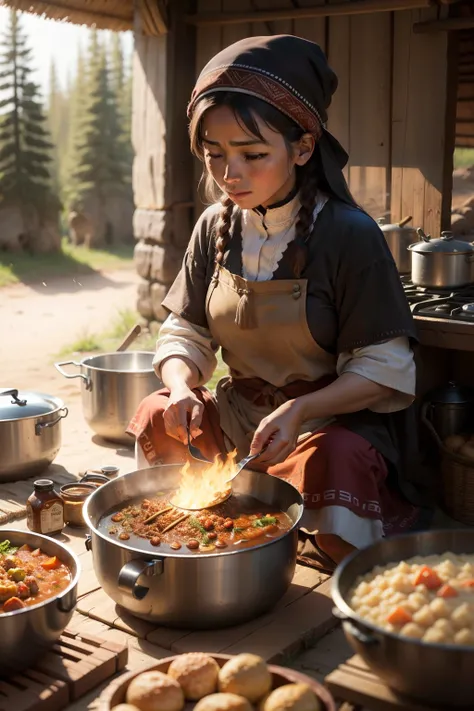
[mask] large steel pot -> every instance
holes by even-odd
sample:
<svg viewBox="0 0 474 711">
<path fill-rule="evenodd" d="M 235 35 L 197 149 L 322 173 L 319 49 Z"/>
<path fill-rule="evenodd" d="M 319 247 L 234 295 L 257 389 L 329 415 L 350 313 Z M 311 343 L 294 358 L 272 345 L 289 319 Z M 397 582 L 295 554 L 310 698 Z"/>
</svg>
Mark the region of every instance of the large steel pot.
<svg viewBox="0 0 474 711">
<path fill-rule="evenodd" d="M 413 217 L 409 216 L 397 223 L 393 224 L 387 224 L 385 218 L 380 218 L 376 221 L 384 235 L 384 236 L 400 274 L 408 274 L 411 270 L 411 262 L 410 253 L 408 247 L 419 240 L 415 227 L 406 224 L 411 221 Z"/>
<path fill-rule="evenodd" d="M 61 421 L 69 412 L 60 398 L 37 392 L 23 391 L 16 389 L 0 390 L 0 482 L 21 480 L 41 473 L 53 462 L 59 451 L 61 444 Z"/>
<path fill-rule="evenodd" d="M 346 637 L 352 647 L 381 678 L 395 691 L 433 704 L 436 708 L 443 706 L 461 706 L 474 708 L 474 687 L 473 680 L 474 658 L 474 647 L 426 643 L 385 631 L 359 616 L 348 604 L 349 593 L 357 578 L 369 572 L 376 566 L 408 559 L 414 556 L 426 556 L 448 552 L 472 554 L 474 550 L 474 530 L 463 529 L 459 530 L 441 530 L 409 534 L 387 538 L 354 553 L 339 565 L 334 575 L 332 593 L 337 609 L 336 614 L 343 619 L 343 626 Z"/>
<path fill-rule="evenodd" d="M 71 619 L 76 605 L 77 590 L 81 569 L 78 557 L 69 549 L 58 541 L 43 535 L 14 529 L 0 529 L 0 541 L 9 540 L 12 545 L 19 546 L 26 544 L 34 548 L 39 548 L 49 556 L 56 556 L 71 570 L 71 581 L 68 587 L 57 595 L 37 604 L 13 612 L 0 614 L 0 675 L 5 676 L 28 668 L 40 657 L 42 653 L 58 639 Z"/>
<path fill-rule="evenodd" d="M 418 243 L 409 245 L 407 249 L 411 251 L 411 280 L 416 286 L 436 288 L 458 288 L 474 282 L 474 245 L 461 240 L 455 240 L 452 232 L 443 232 L 440 239 L 432 239 L 419 228 L 418 232 L 421 239 Z"/>
<path fill-rule="evenodd" d="M 90 428 L 98 435 L 108 440 L 129 446 L 133 446 L 133 440 L 125 431 L 140 403 L 145 397 L 160 388 L 162 384 L 156 375 L 152 364 L 154 356 L 153 352 L 136 351 L 132 352 L 114 352 L 88 357 L 79 362 L 66 361 L 55 364 L 56 369 L 67 378 L 82 378 L 81 391 L 84 416 Z M 67 373 L 62 367 L 72 365 L 80 369 L 79 373 Z"/>
<path fill-rule="evenodd" d="M 209 554 L 197 555 L 186 549 L 171 553 L 161 552 L 157 549 L 151 550 L 148 541 L 144 541 L 142 548 L 132 546 L 125 541 L 115 540 L 97 528 L 102 515 L 119 504 L 124 505 L 128 500 L 156 495 L 157 490 L 173 489 L 178 486 L 182 465 L 167 465 L 131 472 L 100 487 L 90 496 L 84 507 L 84 518 L 90 529 L 91 538 L 88 544 L 92 551 L 94 567 L 100 585 L 113 600 L 135 616 L 167 626 L 200 629 L 226 627 L 250 620 L 270 609 L 285 593 L 294 575 L 297 551 L 297 527 L 303 512 L 303 499 L 294 487 L 277 477 L 245 470 L 235 479 L 234 493 L 250 494 L 259 500 L 286 512 L 294 522 L 292 528 L 281 537 L 250 548 Z"/>
</svg>

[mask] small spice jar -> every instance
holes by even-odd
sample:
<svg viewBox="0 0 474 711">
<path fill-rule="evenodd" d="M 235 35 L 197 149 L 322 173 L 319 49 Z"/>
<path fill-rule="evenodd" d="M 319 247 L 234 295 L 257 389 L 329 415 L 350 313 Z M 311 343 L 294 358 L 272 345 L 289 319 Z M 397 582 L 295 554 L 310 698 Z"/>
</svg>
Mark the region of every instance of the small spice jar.
<svg viewBox="0 0 474 711">
<path fill-rule="evenodd" d="M 60 493 L 64 506 L 64 519 L 67 525 L 74 527 L 84 527 L 86 524 L 83 517 L 83 505 L 87 498 L 96 490 L 96 485 L 85 483 L 72 483 L 63 485 L 60 489 Z"/>
<path fill-rule="evenodd" d="M 80 479 L 80 483 L 86 483 L 93 484 L 97 488 L 110 481 L 105 475 L 97 473 L 87 473 Z"/>
<path fill-rule="evenodd" d="M 28 499 L 26 504 L 27 514 L 27 525 L 30 530 L 34 532 L 46 535 L 54 535 L 60 533 L 64 527 L 64 506 L 63 501 L 59 493 L 55 491 L 53 481 L 48 479 L 39 479 L 34 482 L 34 490 Z"/>
</svg>

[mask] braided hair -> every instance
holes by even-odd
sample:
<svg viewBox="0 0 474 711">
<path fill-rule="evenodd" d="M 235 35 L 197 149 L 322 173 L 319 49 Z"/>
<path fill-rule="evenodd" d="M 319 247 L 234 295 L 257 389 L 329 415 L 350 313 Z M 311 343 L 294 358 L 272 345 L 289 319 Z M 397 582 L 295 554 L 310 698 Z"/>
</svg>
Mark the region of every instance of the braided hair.
<svg viewBox="0 0 474 711">
<path fill-rule="evenodd" d="M 231 220 L 234 204 L 232 200 L 226 196 L 220 198 L 221 207 L 222 205 L 218 220 L 216 224 L 216 253 L 215 262 L 220 265 L 222 264 L 223 258 L 229 239 Z"/>
</svg>

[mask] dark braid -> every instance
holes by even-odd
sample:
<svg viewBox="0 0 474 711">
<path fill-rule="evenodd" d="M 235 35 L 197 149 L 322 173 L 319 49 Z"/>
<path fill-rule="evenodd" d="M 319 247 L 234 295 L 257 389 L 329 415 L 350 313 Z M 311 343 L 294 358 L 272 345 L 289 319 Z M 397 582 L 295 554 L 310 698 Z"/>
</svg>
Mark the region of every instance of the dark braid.
<svg viewBox="0 0 474 711">
<path fill-rule="evenodd" d="M 319 172 L 315 161 L 310 160 L 301 180 L 301 185 L 299 191 L 299 198 L 301 205 L 298 215 L 295 228 L 295 235 L 293 253 L 293 270 L 295 278 L 299 279 L 307 263 L 309 254 L 308 242 L 311 235 L 313 223 L 313 214 L 317 198 L 320 181 L 318 175 Z"/>
<path fill-rule="evenodd" d="M 228 197 L 222 197 L 220 202 L 221 202 L 222 207 L 216 226 L 216 256 L 215 260 L 216 264 L 222 264 L 223 257 L 228 243 L 230 231 L 231 220 L 234 204 L 232 200 Z"/>
</svg>

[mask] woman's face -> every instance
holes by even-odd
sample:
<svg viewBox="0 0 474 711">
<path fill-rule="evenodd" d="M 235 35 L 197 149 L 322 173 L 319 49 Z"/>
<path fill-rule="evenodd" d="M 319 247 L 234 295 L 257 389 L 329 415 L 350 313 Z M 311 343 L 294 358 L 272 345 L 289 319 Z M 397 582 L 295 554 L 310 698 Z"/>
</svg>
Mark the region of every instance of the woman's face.
<svg viewBox="0 0 474 711">
<path fill-rule="evenodd" d="M 202 132 L 205 166 L 221 190 L 227 195 L 241 208 L 251 209 L 260 205 L 265 207 L 285 198 L 295 185 L 295 166 L 305 164 L 311 156 L 314 146 L 314 139 L 307 133 L 289 149 L 282 135 L 268 127 L 258 116 L 254 116 L 264 141 L 249 133 L 240 125 L 229 107 L 222 106 L 209 109 L 203 117 Z"/>
</svg>

